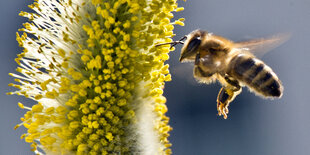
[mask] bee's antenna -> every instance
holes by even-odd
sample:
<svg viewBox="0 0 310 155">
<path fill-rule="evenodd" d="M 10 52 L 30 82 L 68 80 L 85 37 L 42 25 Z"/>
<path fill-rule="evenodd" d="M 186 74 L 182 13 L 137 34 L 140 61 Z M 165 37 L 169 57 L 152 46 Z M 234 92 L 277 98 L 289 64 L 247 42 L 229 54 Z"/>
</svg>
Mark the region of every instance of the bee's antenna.
<svg viewBox="0 0 310 155">
<path fill-rule="evenodd" d="M 178 44 L 184 44 L 183 40 L 187 38 L 187 36 L 185 36 L 180 39 L 181 40 L 166 43 L 156 44 L 155 47 L 163 45 L 171 44 L 170 50 L 172 47 L 173 47 Z"/>
</svg>

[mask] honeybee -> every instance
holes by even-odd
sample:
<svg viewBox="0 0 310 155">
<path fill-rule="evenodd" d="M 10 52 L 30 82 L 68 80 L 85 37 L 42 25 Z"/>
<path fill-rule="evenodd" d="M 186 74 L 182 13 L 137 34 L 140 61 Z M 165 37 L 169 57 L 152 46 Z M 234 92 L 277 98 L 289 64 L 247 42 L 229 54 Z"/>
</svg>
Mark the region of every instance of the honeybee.
<svg viewBox="0 0 310 155">
<path fill-rule="evenodd" d="M 283 93 L 283 87 L 281 82 L 273 70 L 262 61 L 253 55 L 257 53 L 270 50 L 286 40 L 287 40 L 288 36 L 283 34 L 265 39 L 258 39 L 241 42 L 234 42 L 220 36 L 201 30 L 195 30 L 179 40 L 167 43 L 157 44 L 156 46 L 171 44 L 172 47 L 178 44 L 184 44 L 181 50 L 180 58 L 180 62 L 194 62 L 193 76 L 200 82 L 209 84 L 218 80 L 222 85 L 222 86 L 217 97 L 217 108 L 219 117 L 223 115 L 224 119 L 227 119 L 228 109 L 229 104 L 234 100 L 237 95 L 241 93 L 243 85 L 247 87 L 253 92 L 261 97 L 270 98 L 280 98 Z M 185 42 L 182 41 L 186 38 Z"/>
</svg>

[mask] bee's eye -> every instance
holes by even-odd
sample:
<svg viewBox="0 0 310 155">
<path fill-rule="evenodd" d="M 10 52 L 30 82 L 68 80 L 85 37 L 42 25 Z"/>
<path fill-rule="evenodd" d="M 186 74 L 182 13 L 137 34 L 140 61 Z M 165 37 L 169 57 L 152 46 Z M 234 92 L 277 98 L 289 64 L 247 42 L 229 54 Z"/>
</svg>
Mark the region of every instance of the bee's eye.
<svg viewBox="0 0 310 155">
<path fill-rule="evenodd" d="M 201 42 L 200 37 L 196 37 L 198 38 L 195 38 L 189 42 L 188 47 L 187 46 L 188 51 L 190 51 L 194 50 L 199 46 Z"/>
</svg>

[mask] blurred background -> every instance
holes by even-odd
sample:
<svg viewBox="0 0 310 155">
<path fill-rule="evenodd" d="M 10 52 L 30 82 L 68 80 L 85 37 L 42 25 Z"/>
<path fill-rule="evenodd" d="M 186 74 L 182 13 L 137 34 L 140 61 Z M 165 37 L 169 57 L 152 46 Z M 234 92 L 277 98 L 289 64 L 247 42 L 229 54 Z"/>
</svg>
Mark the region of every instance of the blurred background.
<svg viewBox="0 0 310 155">
<path fill-rule="evenodd" d="M 188 0 L 187 2 L 179 1 L 179 5 L 186 9 L 182 12 L 175 13 L 176 19 L 182 17 L 186 18 L 185 27 L 175 26 L 176 40 L 198 28 L 226 37 L 234 41 L 239 41 L 268 36 L 279 33 L 288 32 L 292 34 L 290 40 L 265 55 L 262 60 L 276 72 L 284 86 L 284 96 L 280 99 L 266 100 L 254 95 L 244 88 L 242 93 L 231 103 L 227 121 L 217 115 L 216 98 L 220 87 L 218 83 L 207 85 L 197 83 L 192 76 L 192 64 L 182 64 L 178 62 L 181 46 L 177 46 L 176 50 L 170 53 L 170 68 L 173 81 L 166 83 L 164 92 L 167 98 L 168 114 L 170 118 L 170 125 L 174 128 L 169 139 L 173 145 L 172 149 L 174 154 L 179 155 L 288 155 L 296 154 L 303 155 L 310 155 L 310 104 L 308 100 L 310 68 L 310 0 L 262 0 L 258 1 L 238 0 L 231 1 L 221 0 L 208 0 L 204 1 Z M 0 120 L 1 124 L 0 133 L 0 154 L 32 154 L 29 145 L 19 138 L 25 131 L 24 127 L 14 131 L 13 127 L 20 122 L 19 118 L 25 113 L 17 106 L 17 102 L 22 101 L 23 103 L 30 102 L 22 97 L 14 96 L 6 96 L 5 93 L 13 89 L 6 86 L 14 80 L 6 74 L 14 71 L 17 66 L 14 59 L 21 50 L 15 40 L 15 33 L 27 19 L 17 16 L 21 10 L 28 11 L 27 5 L 33 1 L 15 0 L 7 1 L 1 0 L 0 5 L 0 41 L 0 51 L 4 55 L 0 57 L 1 84 L 0 97 L 2 101 L 0 111 Z"/>
</svg>

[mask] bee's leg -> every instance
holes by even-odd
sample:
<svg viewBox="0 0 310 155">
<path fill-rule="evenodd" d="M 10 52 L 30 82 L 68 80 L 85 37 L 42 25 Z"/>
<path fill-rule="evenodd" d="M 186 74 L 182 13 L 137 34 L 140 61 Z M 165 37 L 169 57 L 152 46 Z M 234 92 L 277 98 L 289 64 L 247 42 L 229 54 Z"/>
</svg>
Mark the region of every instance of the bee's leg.
<svg viewBox="0 0 310 155">
<path fill-rule="evenodd" d="M 197 53 L 195 59 L 194 72 L 194 77 L 197 79 L 201 79 L 199 80 L 205 81 L 207 80 L 208 82 L 208 79 L 214 74 L 212 73 L 211 73 L 203 71 L 199 64 L 200 62 L 200 55 L 201 54 Z"/>
<path fill-rule="evenodd" d="M 213 74 L 214 73 L 209 73 L 202 70 L 200 66 L 196 65 L 194 67 L 194 77 L 201 78 L 210 78 Z"/>
<path fill-rule="evenodd" d="M 200 59 L 200 54 L 199 51 L 196 55 L 195 59 L 195 63 L 193 64 L 198 65 L 199 65 Z"/>
<path fill-rule="evenodd" d="M 225 80 L 228 84 L 228 86 L 232 87 L 233 90 L 238 91 L 242 88 L 241 87 L 238 81 L 234 79 L 227 75 L 225 75 L 224 78 Z"/>
<path fill-rule="evenodd" d="M 224 119 L 227 119 L 227 115 L 229 111 L 228 108 L 229 105 L 234 99 L 239 93 L 240 95 L 241 90 L 241 86 L 239 85 L 238 81 L 231 79 L 228 76 L 227 78 L 225 77 L 226 82 L 227 80 L 228 86 L 223 87 L 221 88 L 217 98 L 217 104 L 218 114 L 219 116 L 223 115 Z"/>
</svg>

